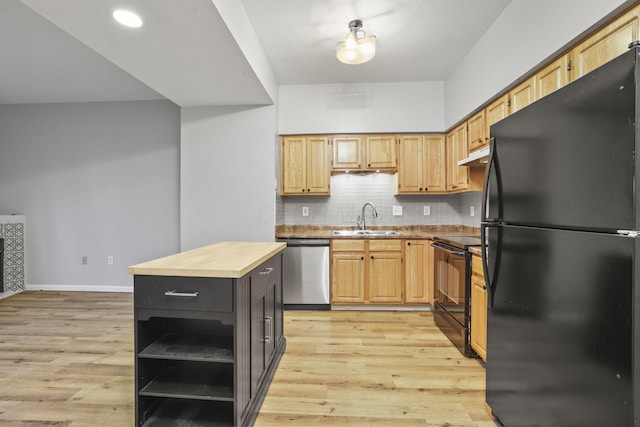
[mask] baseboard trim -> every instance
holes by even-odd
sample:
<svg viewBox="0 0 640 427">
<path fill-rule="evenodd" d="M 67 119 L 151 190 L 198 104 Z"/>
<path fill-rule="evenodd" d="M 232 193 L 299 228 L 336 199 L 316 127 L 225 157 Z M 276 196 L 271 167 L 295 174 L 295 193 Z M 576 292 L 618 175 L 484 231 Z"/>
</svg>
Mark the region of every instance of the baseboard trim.
<svg viewBox="0 0 640 427">
<path fill-rule="evenodd" d="M 124 292 L 129 293 L 133 292 L 133 285 L 113 286 L 108 286 L 76 285 L 47 285 L 39 284 L 37 285 L 26 285 L 26 291 L 66 291 L 89 292 Z"/>
</svg>

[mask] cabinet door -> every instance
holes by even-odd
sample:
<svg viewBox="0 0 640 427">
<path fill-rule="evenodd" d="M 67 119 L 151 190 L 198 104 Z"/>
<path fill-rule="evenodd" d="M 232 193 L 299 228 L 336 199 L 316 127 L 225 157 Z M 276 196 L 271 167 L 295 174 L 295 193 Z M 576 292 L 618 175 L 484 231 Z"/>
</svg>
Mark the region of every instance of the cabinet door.
<svg viewBox="0 0 640 427">
<path fill-rule="evenodd" d="M 393 169 L 397 168 L 396 143 L 396 135 L 372 135 L 365 138 L 365 146 L 366 168 L 371 169 Z"/>
<path fill-rule="evenodd" d="M 559 89 L 567 84 L 569 80 L 569 55 L 564 55 L 534 75 L 536 92 L 536 99 L 540 99 Z"/>
<path fill-rule="evenodd" d="M 332 303 L 364 303 L 365 269 L 365 263 L 364 252 L 338 252 L 332 254 L 332 265 L 331 269 L 332 273 L 331 282 L 332 289 L 331 296 Z"/>
<path fill-rule="evenodd" d="M 329 194 L 330 177 L 329 162 L 329 138 L 325 137 L 308 137 L 306 145 L 306 186 L 307 192 L 319 194 Z"/>
<path fill-rule="evenodd" d="M 434 263 L 434 253 L 430 240 L 412 240 L 405 243 L 405 303 L 429 303 L 433 305 Z"/>
<path fill-rule="evenodd" d="M 266 355 L 267 348 L 265 338 L 268 332 L 265 317 L 268 315 L 266 287 L 262 286 L 254 287 L 252 283 L 250 320 L 251 328 L 251 399 L 256 396 L 260 383 L 266 371 L 267 361 Z"/>
<path fill-rule="evenodd" d="M 456 165 L 458 161 L 467 157 L 468 153 L 466 123 L 463 123 L 447 135 L 446 139 L 447 171 L 447 191 L 456 192 L 468 188 L 468 178 L 469 174 L 468 167 Z"/>
<path fill-rule="evenodd" d="M 369 261 L 369 301 L 376 303 L 402 303 L 402 259 L 401 252 L 371 252 Z"/>
<path fill-rule="evenodd" d="M 486 133 L 487 143 L 489 143 L 490 133 L 490 126 L 505 118 L 509 115 L 509 95 L 503 95 L 485 108 Z"/>
<path fill-rule="evenodd" d="M 487 293 L 483 279 L 474 274 L 471 279 L 471 327 L 470 336 L 471 346 L 482 359 L 486 360 L 487 321 Z"/>
<path fill-rule="evenodd" d="M 573 62 L 571 79 L 574 80 L 586 74 L 625 52 L 628 50 L 628 45 L 639 38 L 639 23 L 640 5 L 632 9 L 628 12 L 612 22 L 573 48 L 571 52 Z"/>
<path fill-rule="evenodd" d="M 444 135 L 426 135 L 424 138 L 422 153 L 424 158 L 422 163 L 423 173 L 423 177 L 422 181 L 424 186 L 424 191 L 431 192 L 446 192 L 446 147 Z"/>
<path fill-rule="evenodd" d="M 283 137 L 281 148 L 281 172 L 282 194 L 293 194 L 306 192 L 306 169 L 307 165 L 306 158 L 306 137 Z"/>
<path fill-rule="evenodd" d="M 535 79 L 531 77 L 509 92 L 510 102 L 510 115 L 521 109 L 531 104 L 536 101 L 535 94 L 536 94 L 535 87 Z"/>
<path fill-rule="evenodd" d="M 362 141 L 362 137 L 358 136 L 337 136 L 333 138 L 333 147 L 332 170 L 347 170 L 360 169 L 362 166 L 362 155 L 361 151 Z"/>
<path fill-rule="evenodd" d="M 400 164 L 398 170 L 398 193 L 414 193 L 423 191 L 423 144 L 423 135 L 402 135 L 400 138 L 399 151 L 400 149 Z"/>
<path fill-rule="evenodd" d="M 469 118 L 467 122 L 468 130 L 468 135 L 469 151 L 474 151 L 482 148 L 487 145 L 487 141 L 485 137 L 486 128 L 485 119 L 485 111 L 484 109 Z"/>
</svg>

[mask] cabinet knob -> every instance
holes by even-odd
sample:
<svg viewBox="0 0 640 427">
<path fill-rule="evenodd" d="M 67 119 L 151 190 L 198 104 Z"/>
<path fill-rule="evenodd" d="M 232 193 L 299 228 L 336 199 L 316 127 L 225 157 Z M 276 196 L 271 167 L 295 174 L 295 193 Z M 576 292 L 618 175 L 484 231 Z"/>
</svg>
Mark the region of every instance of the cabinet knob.
<svg viewBox="0 0 640 427">
<path fill-rule="evenodd" d="M 420 186 L 419 191 L 423 191 L 423 188 L 421 187 Z"/>
<path fill-rule="evenodd" d="M 364 260 L 364 256 L 363 257 L 362 255 L 361 260 Z"/>
<path fill-rule="evenodd" d="M 310 192 L 310 189 L 307 189 L 307 192 Z"/>
<path fill-rule="evenodd" d="M 371 257 L 372 261 L 374 258 L 373 254 Z"/>
<path fill-rule="evenodd" d="M 371 164 L 369 162 L 368 167 L 371 167 Z"/>
</svg>

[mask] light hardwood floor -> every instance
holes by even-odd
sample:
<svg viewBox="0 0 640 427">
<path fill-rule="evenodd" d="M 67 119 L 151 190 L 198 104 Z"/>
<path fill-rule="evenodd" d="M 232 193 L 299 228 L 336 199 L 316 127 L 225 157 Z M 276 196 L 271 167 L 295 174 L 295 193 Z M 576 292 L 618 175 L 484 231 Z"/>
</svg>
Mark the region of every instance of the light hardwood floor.
<svg viewBox="0 0 640 427">
<path fill-rule="evenodd" d="M 284 316 L 287 348 L 255 424 L 257 427 L 291 425 L 295 426 L 358 425 L 464 426 L 495 427 L 484 400 L 484 368 L 475 360 L 462 357 L 435 325 L 431 313 L 405 312 L 323 312 L 287 311 Z M 0 301 L 0 426 L 133 426 L 134 400 L 133 311 L 131 294 L 63 292 L 25 292 Z"/>
</svg>

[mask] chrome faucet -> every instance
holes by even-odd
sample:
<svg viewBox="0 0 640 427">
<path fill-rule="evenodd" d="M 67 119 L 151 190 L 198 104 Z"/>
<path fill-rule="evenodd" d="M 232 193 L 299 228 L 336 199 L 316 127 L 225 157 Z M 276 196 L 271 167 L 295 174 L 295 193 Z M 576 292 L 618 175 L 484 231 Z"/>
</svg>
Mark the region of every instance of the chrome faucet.
<svg viewBox="0 0 640 427">
<path fill-rule="evenodd" d="M 368 202 L 362 206 L 362 207 L 360 216 L 358 216 L 357 223 L 357 227 L 361 230 L 365 230 L 365 208 L 369 205 L 372 209 L 372 217 L 375 218 L 378 216 L 377 212 L 373 204 Z"/>
</svg>

